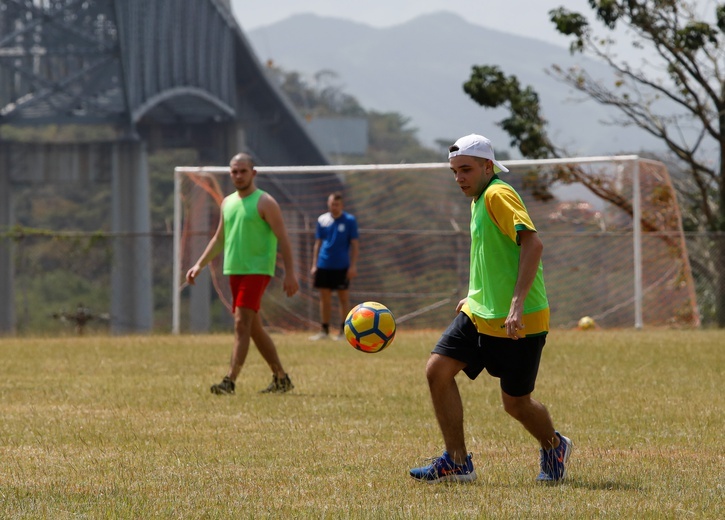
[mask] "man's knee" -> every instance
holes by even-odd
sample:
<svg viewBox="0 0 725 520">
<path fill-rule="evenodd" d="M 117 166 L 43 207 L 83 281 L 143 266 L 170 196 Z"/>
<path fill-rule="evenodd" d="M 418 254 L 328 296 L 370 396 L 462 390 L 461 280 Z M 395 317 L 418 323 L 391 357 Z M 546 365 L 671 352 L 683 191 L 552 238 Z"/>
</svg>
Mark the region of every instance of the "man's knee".
<svg viewBox="0 0 725 520">
<path fill-rule="evenodd" d="M 429 385 L 453 379 L 466 365 L 452 358 L 434 353 L 429 358 L 426 367 L 426 375 Z"/>
<path fill-rule="evenodd" d="M 524 396 L 516 397 L 503 393 L 502 394 L 502 401 L 504 409 L 507 413 L 516 419 L 519 420 L 528 414 L 532 407 L 532 402 L 530 393 Z"/>
<path fill-rule="evenodd" d="M 254 317 L 254 312 L 250 310 L 246 309 L 241 309 L 237 308 L 234 315 L 234 327 L 236 332 L 240 334 L 246 331 L 251 331 L 252 322 Z"/>
</svg>

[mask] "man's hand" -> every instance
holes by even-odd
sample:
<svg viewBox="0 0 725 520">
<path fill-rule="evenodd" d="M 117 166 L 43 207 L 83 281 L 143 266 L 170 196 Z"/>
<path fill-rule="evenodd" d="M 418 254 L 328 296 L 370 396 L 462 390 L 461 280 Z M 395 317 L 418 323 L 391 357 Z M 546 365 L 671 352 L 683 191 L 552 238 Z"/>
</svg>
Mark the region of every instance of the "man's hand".
<svg viewBox="0 0 725 520">
<path fill-rule="evenodd" d="M 504 324 L 506 331 L 508 337 L 515 340 L 525 336 L 523 319 L 523 309 L 518 305 L 512 302 L 510 310 Z"/>
<path fill-rule="evenodd" d="M 296 277 L 293 273 L 286 273 L 283 282 L 283 289 L 286 295 L 290 297 L 297 293 L 299 288 L 299 284 Z"/>
<path fill-rule="evenodd" d="M 195 280 L 199 273 L 201 272 L 202 268 L 197 264 L 190 268 L 186 275 L 186 280 L 189 285 L 195 285 Z"/>
</svg>

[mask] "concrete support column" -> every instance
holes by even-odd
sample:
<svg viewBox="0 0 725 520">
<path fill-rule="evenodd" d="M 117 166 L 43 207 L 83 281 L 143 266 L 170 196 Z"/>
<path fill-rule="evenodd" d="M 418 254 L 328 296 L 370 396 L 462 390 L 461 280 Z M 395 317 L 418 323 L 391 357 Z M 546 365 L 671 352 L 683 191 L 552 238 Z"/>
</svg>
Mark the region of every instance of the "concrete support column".
<svg viewBox="0 0 725 520">
<path fill-rule="evenodd" d="M 115 142 L 112 149 L 111 173 L 112 193 L 112 232 L 117 235 L 114 239 L 113 247 L 111 321 L 111 331 L 116 334 L 151 331 L 153 326 L 152 254 L 149 183 L 147 156 L 144 144 L 140 141 Z"/>
<path fill-rule="evenodd" d="M 218 220 L 210 219 L 211 211 L 216 203 L 205 190 L 196 188 L 189 197 L 190 213 L 188 217 L 190 237 L 189 243 L 190 261 L 195 262 L 203 253 L 218 224 Z M 211 125 L 203 128 L 203 135 L 198 136 L 197 142 L 205 141 L 204 154 L 200 158 L 203 163 L 210 164 L 227 165 L 230 158 L 236 153 L 243 150 L 242 146 L 237 147 L 237 123 L 231 123 L 227 125 Z M 189 305 L 189 330 L 196 333 L 207 332 L 211 329 L 211 306 L 214 289 L 212 285 L 211 270 L 207 266 L 196 280 L 195 286 L 190 288 Z M 233 325 L 232 315 L 227 313 L 221 317 L 229 326 Z M 219 274 L 219 282 L 225 284 L 229 281 Z"/>
<path fill-rule="evenodd" d="M 15 330 L 14 287 L 13 281 L 14 275 L 14 244 L 12 239 L 0 236 L 0 335 L 13 334 Z M 12 193 L 10 151 L 9 147 L 0 143 L 0 233 L 7 233 L 14 224 L 14 217 L 11 191 Z"/>
</svg>

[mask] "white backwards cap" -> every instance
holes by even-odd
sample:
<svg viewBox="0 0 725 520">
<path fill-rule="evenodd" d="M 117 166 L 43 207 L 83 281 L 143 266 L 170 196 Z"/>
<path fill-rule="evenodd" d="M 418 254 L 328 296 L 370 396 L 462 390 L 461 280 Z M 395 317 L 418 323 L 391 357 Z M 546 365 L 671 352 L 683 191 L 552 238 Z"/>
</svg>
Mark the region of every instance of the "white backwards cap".
<svg viewBox="0 0 725 520">
<path fill-rule="evenodd" d="M 491 160 L 494 165 L 494 172 L 508 172 L 509 170 L 495 159 L 494 152 L 491 142 L 488 138 L 477 134 L 471 134 L 460 138 L 449 148 L 448 159 L 461 155 L 479 157 Z"/>
</svg>

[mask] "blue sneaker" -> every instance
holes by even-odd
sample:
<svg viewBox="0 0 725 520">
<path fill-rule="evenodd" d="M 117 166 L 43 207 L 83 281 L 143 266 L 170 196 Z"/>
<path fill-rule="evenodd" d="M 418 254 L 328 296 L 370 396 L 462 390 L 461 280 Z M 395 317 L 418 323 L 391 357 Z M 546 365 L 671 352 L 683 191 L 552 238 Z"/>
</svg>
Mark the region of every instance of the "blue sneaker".
<svg viewBox="0 0 725 520">
<path fill-rule="evenodd" d="M 468 453 L 465 463 L 461 464 L 455 464 L 449 456 L 448 452 L 444 452 L 442 456 L 433 459 L 430 465 L 412 469 L 410 471 L 410 476 L 416 480 L 431 483 L 450 481 L 467 482 L 473 482 L 476 478 L 476 474 L 472 462 L 472 455 Z"/>
<path fill-rule="evenodd" d="M 570 439 L 557 432 L 556 433 L 560 440 L 559 447 L 548 450 L 540 449 L 540 461 L 541 471 L 536 480 L 540 482 L 549 483 L 558 482 L 564 479 L 566 475 L 566 465 L 573 449 L 573 444 Z"/>
</svg>

